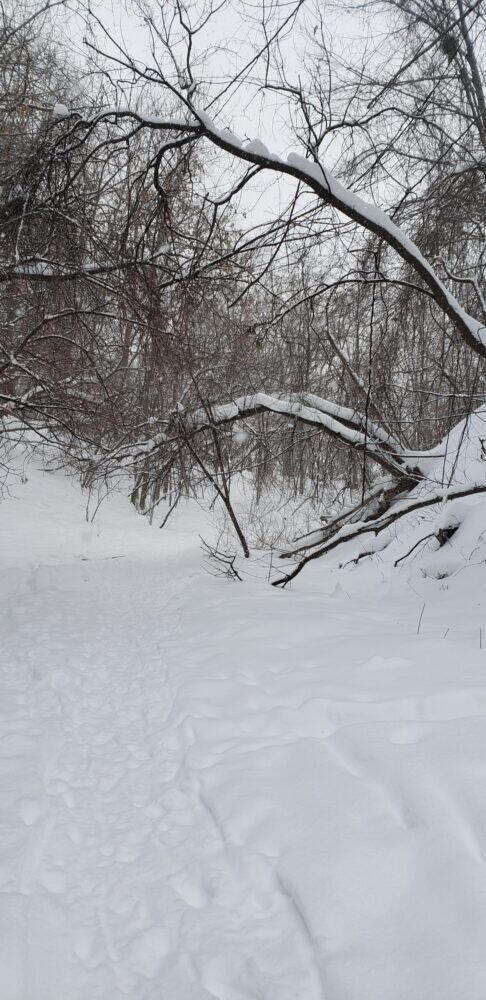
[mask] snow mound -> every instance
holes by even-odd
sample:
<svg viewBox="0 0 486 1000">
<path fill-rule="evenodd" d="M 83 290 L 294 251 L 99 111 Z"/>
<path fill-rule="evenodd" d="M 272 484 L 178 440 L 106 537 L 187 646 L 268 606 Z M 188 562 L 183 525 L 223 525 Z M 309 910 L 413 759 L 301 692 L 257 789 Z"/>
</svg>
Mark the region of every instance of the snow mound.
<svg viewBox="0 0 486 1000">
<path fill-rule="evenodd" d="M 428 455 L 421 463 L 423 470 L 433 482 L 446 487 L 466 485 L 486 485 L 486 406 L 482 406 L 458 423 Z"/>
<path fill-rule="evenodd" d="M 425 575 L 439 580 L 460 572 L 467 567 L 486 564 L 486 535 L 484 528 L 486 521 L 486 407 L 481 407 L 453 428 L 437 446 L 420 459 L 420 467 L 426 477 L 405 497 L 398 500 L 393 509 L 397 511 L 415 501 L 431 504 L 400 516 L 393 524 L 376 535 L 371 531 L 359 536 L 357 540 L 341 545 L 326 557 L 327 564 L 343 566 L 350 564 L 365 552 L 371 554 L 383 572 L 399 566 L 401 572 Z M 453 494 L 470 490 L 472 494 L 458 498 Z M 359 564 L 362 568 L 364 563 L 361 557 Z M 429 502 L 437 497 L 437 503 Z"/>
<path fill-rule="evenodd" d="M 52 113 L 52 117 L 58 119 L 62 119 L 69 116 L 70 112 L 67 106 L 62 103 L 57 103 L 53 106 Z"/>
</svg>

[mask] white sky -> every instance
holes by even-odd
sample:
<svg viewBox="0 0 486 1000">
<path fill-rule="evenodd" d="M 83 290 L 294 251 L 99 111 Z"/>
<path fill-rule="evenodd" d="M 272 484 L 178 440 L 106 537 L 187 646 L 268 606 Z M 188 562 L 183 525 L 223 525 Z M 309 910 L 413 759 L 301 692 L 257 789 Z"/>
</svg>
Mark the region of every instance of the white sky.
<svg viewBox="0 0 486 1000">
<path fill-rule="evenodd" d="M 195 41 L 193 60 L 195 74 L 202 82 L 199 89 L 199 100 L 202 105 L 206 103 L 204 91 L 213 93 L 215 86 L 234 77 L 261 45 L 263 36 L 261 25 L 262 10 L 272 10 L 272 3 L 252 2 L 248 0 L 228 0 Z M 260 137 L 269 148 L 285 158 L 297 144 L 292 134 L 288 102 L 282 95 L 263 91 L 259 84 L 264 69 L 261 62 L 256 72 L 246 77 L 238 88 L 229 93 L 219 104 L 218 125 L 231 128 L 243 141 Z M 122 47 L 134 57 L 149 65 L 153 64 L 149 32 L 133 0 L 124 3 L 107 0 L 101 0 L 90 5 Z M 316 21 L 316 8 L 313 0 L 308 0 L 285 37 L 282 46 L 287 76 L 290 83 L 298 83 L 299 74 L 305 75 L 309 69 L 309 39 Z M 362 49 L 367 30 L 365 22 L 356 14 L 347 12 L 335 4 L 323 4 L 316 0 L 325 25 L 326 39 L 335 52 L 349 54 L 354 49 Z M 287 202 L 293 189 L 290 179 L 261 175 L 243 195 L 241 210 L 257 222 L 263 222 L 278 211 L 280 201 Z M 73 13 L 70 18 L 60 9 L 54 16 L 67 45 L 78 50 L 81 61 L 83 55 L 83 19 Z M 208 151 L 211 161 L 211 176 L 220 190 L 227 190 L 242 167 L 236 164 L 233 177 L 227 157 L 222 160 L 219 153 Z M 204 4 L 199 0 L 190 6 L 193 21 L 202 10 Z M 156 14 L 158 5 L 154 0 L 145 0 L 146 8 Z M 175 46 L 174 53 L 183 62 L 183 46 Z M 109 44 L 99 31 L 100 48 L 107 49 Z M 161 113 L 168 98 L 161 92 Z M 290 1 L 284 9 L 285 17 L 292 7 Z"/>
</svg>

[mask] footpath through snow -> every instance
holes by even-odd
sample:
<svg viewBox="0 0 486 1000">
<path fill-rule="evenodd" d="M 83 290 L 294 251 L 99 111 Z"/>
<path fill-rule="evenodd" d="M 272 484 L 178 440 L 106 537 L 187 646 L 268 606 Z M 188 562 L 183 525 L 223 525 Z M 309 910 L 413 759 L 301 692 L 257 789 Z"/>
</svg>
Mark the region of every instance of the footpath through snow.
<svg viewBox="0 0 486 1000">
<path fill-rule="evenodd" d="M 107 501 L 94 525 L 84 521 L 85 497 L 67 478 L 30 467 L 28 477 L 0 507 L 1 582 L 0 767 L 0 1000 L 483 1000 L 486 996 L 486 568 L 467 557 L 449 578 L 438 579 L 404 568 L 392 574 L 364 565 L 339 577 L 317 562 L 292 592 L 275 591 L 261 578 L 234 585 L 204 573 L 197 535 L 202 516 L 195 507 L 176 512 L 163 533 L 147 526 L 120 497 Z"/>
</svg>

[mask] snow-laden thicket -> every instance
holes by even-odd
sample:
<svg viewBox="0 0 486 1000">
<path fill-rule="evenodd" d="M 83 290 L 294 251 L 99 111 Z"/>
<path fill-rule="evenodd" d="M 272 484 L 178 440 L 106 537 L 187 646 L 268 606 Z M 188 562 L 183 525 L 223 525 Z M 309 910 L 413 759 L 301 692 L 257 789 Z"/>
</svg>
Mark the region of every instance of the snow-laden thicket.
<svg viewBox="0 0 486 1000">
<path fill-rule="evenodd" d="M 59 1 L 24 15 L 10 3 L 1 8 L 0 73 L 6 96 L 0 107 L 4 143 L 0 165 L 0 280 L 4 305 L 0 319 L 0 414 L 57 443 L 84 483 L 101 488 L 118 472 L 138 509 L 153 517 L 161 503 L 210 489 L 223 500 L 244 552 L 248 550 L 229 499 L 237 481 L 254 482 L 255 498 L 281 494 L 314 507 L 330 534 L 329 508 L 336 514 L 337 543 L 352 523 L 373 521 L 377 533 L 396 512 L 396 502 L 416 503 L 415 484 L 429 475 L 428 451 L 453 426 L 483 403 L 485 387 L 484 194 L 485 92 L 482 66 L 484 15 L 450 0 L 443 10 L 436 2 L 389 3 L 391 41 L 400 38 L 399 53 L 383 52 L 383 35 L 374 32 L 374 7 L 364 15 L 373 44 L 352 58 L 326 42 L 324 26 L 309 26 L 301 0 L 265 11 L 262 34 L 238 39 L 236 63 L 221 71 L 223 25 L 216 9 L 204 15 L 148 5 L 140 22 L 147 28 L 146 65 L 131 51 L 129 31 L 117 42 L 108 25 L 85 12 L 86 72 L 74 73 L 53 29 Z M 243 89 L 255 88 L 263 115 L 248 126 Z M 291 35 L 299 84 L 289 82 L 284 54 Z M 248 207 L 261 194 L 260 183 L 275 191 L 262 209 Z M 275 130 L 267 117 L 270 107 L 284 127 Z"/>
<path fill-rule="evenodd" d="M 395 566 L 404 561 L 420 548 L 420 553 L 446 547 L 443 557 L 448 562 L 452 538 L 457 534 L 453 545 L 464 557 L 470 536 L 462 521 L 469 522 L 469 515 L 473 509 L 482 516 L 486 483 L 486 453 L 484 445 L 486 422 L 486 409 L 482 407 L 451 430 L 440 444 L 429 452 L 415 457 L 423 475 L 415 487 L 395 497 L 387 506 L 385 511 L 375 516 L 373 512 L 364 520 L 360 520 L 362 507 L 359 503 L 350 509 L 350 515 L 340 514 L 332 524 L 334 531 L 324 526 L 299 537 L 283 554 L 286 559 L 306 553 L 293 569 L 283 579 L 284 583 L 294 578 L 308 562 L 334 551 L 342 557 L 342 548 L 355 549 L 352 560 L 358 561 L 386 551 L 385 560 L 393 559 Z M 412 539 L 411 547 L 397 554 L 397 550 L 409 543 L 409 530 L 413 524 L 417 534 L 420 525 L 429 524 L 431 517 L 439 506 L 440 512 L 436 525 L 423 536 Z M 386 492 L 386 483 L 380 488 L 379 482 L 372 497 L 372 503 L 378 502 L 381 494 Z M 477 527 L 477 518 L 471 517 L 471 528 L 474 538 Z M 478 550 L 475 541 L 472 551 L 482 551 L 481 543 Z M 442 558 L 435 561 L 440 565 Z"/>
</svg>

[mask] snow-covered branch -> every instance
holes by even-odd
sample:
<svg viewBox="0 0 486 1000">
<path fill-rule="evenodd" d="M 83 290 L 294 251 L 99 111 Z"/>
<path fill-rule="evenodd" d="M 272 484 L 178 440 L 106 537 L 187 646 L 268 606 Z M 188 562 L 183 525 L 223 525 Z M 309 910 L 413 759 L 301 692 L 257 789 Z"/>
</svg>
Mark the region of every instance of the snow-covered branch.
<svg viewBox="0 0 486 1000">
<path fill-rule="evenodd" d="M 190 435 L 211 428 L 227 425 L 263 412 L 268 412 L 315 427 L 356 449 L 365 452 L 385 469 L 395 475 L 408 475 L 413 479 L 422 478 L 416 455 L 408 454 L 393 437 L 373 422 L 367 421 L 364 415 L 347 407 L 340 406 L 313 394 L 291 394 L 288 398 L 259 392 L 255 394 L 242 396 L 230 403 L 209 406 L 190 413 L 178 413 L 177 418 L 181 423 L 186 433 Z"/>
<path fill-rule="evenodd" d="M 419 276 L 430 291 L 438 305 L 451 320 L 466 343 L 478 355 L 486 358 L 486 326 L 468 314 L 442 281 L 416 245 L 396 223 L 385 212 L 347 188 L 322 164 L 308 159 L 296 153 L 291 153 L 286 160 L 269 151 L 263 142 L 256 138 L 245 145 L 227 129 L 219 129 L 206 112 L 191 106 L 191 113 L 184 118 L 157 116 L 145 116 L 128 108 L 106 109 L 89 122 L 77 122 L 75 128 L 84 127 L 90 130 L 103 120 L 117 121 L 126 117 L 134 119 L 142 126 L 155 130 L 193 135 L 195 140 L 205 138 L 217 147 L 239 159 L 264 169 L 288 175 L 313 190 L 321 200 L 367 231 L 377 236 L 390 246 Z"/>
</svg>

